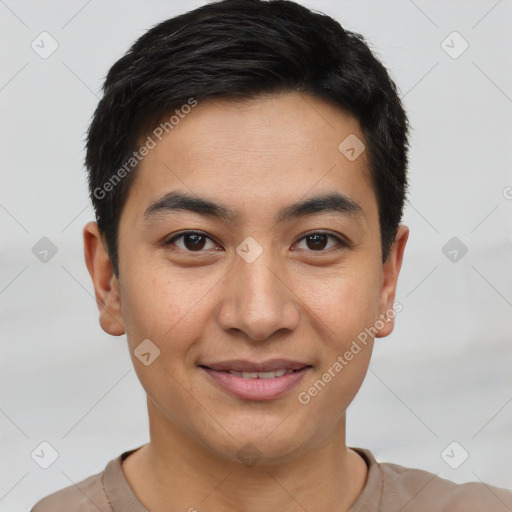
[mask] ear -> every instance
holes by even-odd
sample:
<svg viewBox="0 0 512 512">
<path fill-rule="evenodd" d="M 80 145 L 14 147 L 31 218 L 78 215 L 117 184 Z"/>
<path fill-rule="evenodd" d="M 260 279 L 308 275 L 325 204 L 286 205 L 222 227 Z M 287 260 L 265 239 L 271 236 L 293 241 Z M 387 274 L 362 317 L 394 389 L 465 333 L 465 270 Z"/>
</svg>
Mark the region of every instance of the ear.
<svg viewBox="0 0 512 512">
<path fill-rule="evenodd" d="M 104 245 L 103 238 L 96 222 L 88 222 L 83 229 L 84 251 L 85 261 L 95 289 L 95 295 L 99 313 L 100 326 L 106 332 L 114 336 L 119 336 L 125 333 L 120 297 L 119 282 L 113 272 L 113 268 Z"/>
<path fill-rule="evenodd" d="M 384 337 L 389 335 L 394 329 L 394 321 L 396 313 L 393 307 L 398 277 L 401 267 L 405 246 L 407 242 L 409 234 L 409 228 L 402 224 L 400 224 L 389 252 L 387 259 L 383 265 L 383 274 L 382 285 L 380 295 L 380 313 L 379 318 L 385 325 L 376 332 L 375 337 Z M 392 311 L 392 314 L 386 315 Z"/>
</svg>

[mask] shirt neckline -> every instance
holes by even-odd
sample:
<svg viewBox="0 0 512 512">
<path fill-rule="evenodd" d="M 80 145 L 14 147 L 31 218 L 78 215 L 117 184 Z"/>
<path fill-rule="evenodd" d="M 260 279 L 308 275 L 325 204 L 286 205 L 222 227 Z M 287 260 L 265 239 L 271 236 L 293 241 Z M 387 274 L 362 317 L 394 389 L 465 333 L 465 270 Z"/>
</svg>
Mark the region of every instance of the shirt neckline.
<svg viewBox="0 0 512 512">
<path fill-rule="evenodd" d="M 103 473 L 102 482 L 105 493 L 113 512 L 149 512 L 140 502 L 128 482 L 122 469 L 122 462 L 131 454 L 144 446 L 144 444 L 138 447 L 124 452 L 116 458 L 111 460 L 107 465 Z M 381 467 L 370 450 L 357 447 L 348 447 L 360 455 L 366 462 L 368 470 L 366 483 L 361 493 L 356 501 L 348 512 L 378 512 L 382 494 L 383 486 L 383 479 Z"/>
</svg>

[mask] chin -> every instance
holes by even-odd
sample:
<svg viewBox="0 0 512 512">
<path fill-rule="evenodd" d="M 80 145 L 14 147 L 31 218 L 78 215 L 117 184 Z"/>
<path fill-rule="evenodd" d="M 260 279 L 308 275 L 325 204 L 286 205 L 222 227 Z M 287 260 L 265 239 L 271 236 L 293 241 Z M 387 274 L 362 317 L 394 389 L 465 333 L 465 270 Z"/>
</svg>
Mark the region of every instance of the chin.
<svg viewBox="0 0 512 512">
<path fill-rule="evenodd" d="M 291 418 L 293 412 L 287 420 L 285 414 L 278 418 L 272 418 L 272 421 L 266 421 L 246 415 L 245 420 L 238 417 L 236 423 L 222 422 L 223 429 L 217 425 L 211 432 L 212 435 L 205 438 L 203 430 L 201 443 L 217 456 L 238 463 L 242 462 L 245 466 L 251 466 L 257 463 L 271 465 L 280 463 L 307 451 L 312 446 L 315 434 L 313 430 L 308 434 L 305 422 L 298 424 Z"/>
</svg>

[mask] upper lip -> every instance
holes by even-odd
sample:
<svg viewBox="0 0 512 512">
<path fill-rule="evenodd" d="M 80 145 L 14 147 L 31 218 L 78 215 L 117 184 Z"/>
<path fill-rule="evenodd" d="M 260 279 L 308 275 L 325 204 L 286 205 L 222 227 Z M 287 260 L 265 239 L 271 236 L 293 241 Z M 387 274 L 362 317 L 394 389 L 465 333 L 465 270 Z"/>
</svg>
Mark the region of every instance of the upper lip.
<svg viewBox="0 0 512 512">
<path fill-rule="evenodd" d="M 282 369 L 288 369 L 295 370 L 300 369 L 306 366 L 312 366 L 303 362 L 284 359 L 274 359 L 258 362 L 238 359 L 209 363 L 202 363 L 198 365 L 219 371 L 229 371 L 229 370 L 241 372 L 265 372 L 276 371 Z"/>
</svg>

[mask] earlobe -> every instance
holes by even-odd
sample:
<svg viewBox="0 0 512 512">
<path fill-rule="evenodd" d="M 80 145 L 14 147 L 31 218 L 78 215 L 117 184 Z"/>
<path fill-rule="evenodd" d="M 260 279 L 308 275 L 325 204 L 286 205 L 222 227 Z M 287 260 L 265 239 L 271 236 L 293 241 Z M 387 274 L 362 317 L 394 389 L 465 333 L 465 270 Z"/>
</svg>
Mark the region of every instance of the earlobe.
<svg viewBox="0 0 512 512">
<path fill-rule="evenodd" d="M 113 268 L 104 245 L 102 237 L 96 222 L 88 222 L 83 229 L 84 253 L 85 261 L 94 286 L 96 300 L 99 312 L 99 319 L 102 329 L 109 334 L 115 336 L 119 336 L 125 333 L 124 324 L 122 316 L 119 283 L 113 271 Z"/>
<path fill-rule="evenodd" d="M 383 265 L 383 278 L 381 290 L 380 315 L 376 325 L 378 329 L 375 337 L 379 338 L 388 336 L 393 331 L 395 322 L 396 310 L 393 308 L 398 278 L 402 263 L 405 246 L 407 242 L 409 234 L 409 229 L 406 225 L 400 224 L 396 234 L 387 259 Z"/>
</svg>

